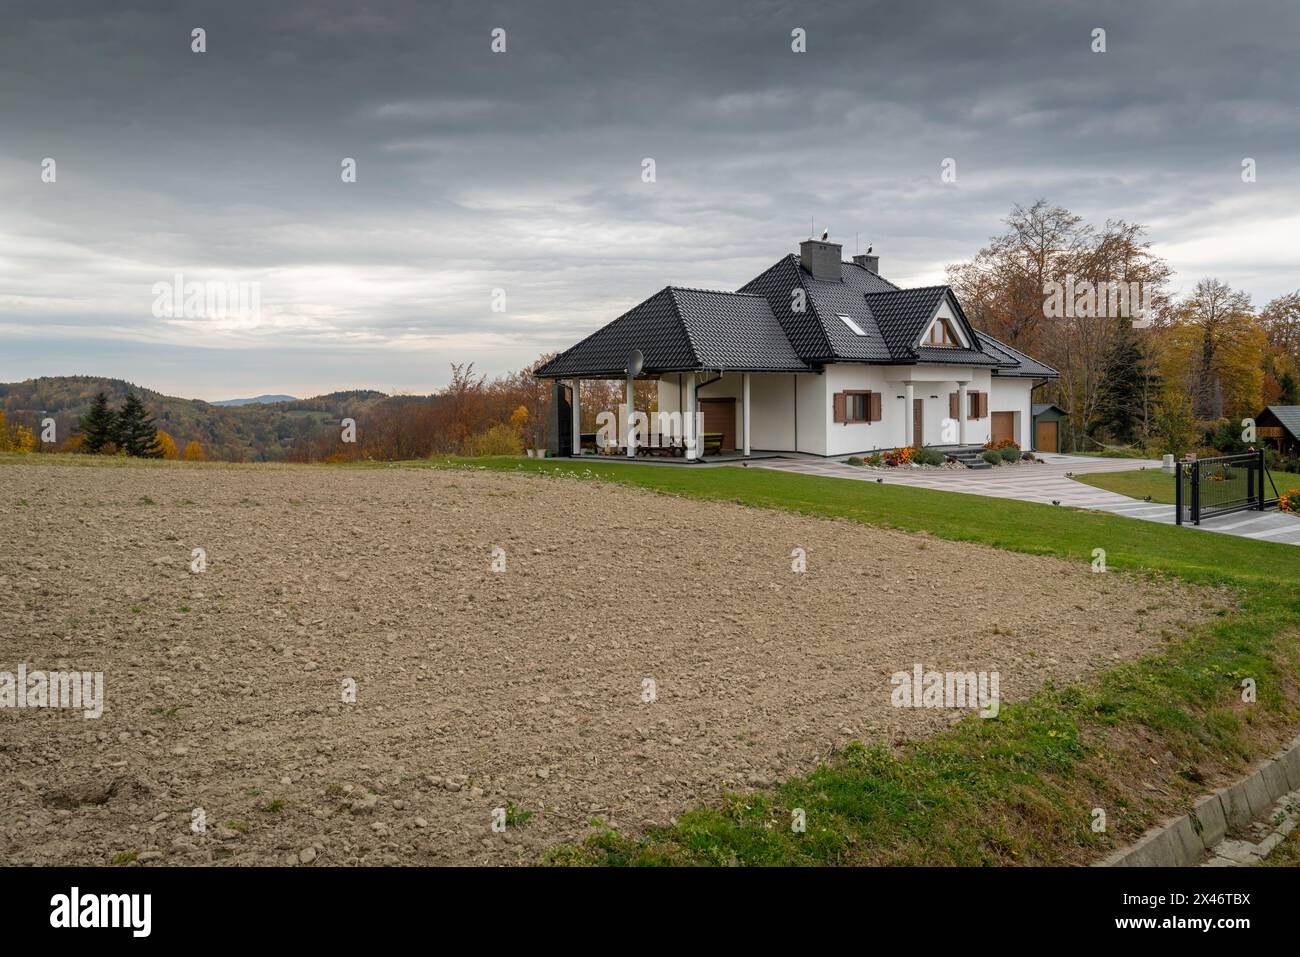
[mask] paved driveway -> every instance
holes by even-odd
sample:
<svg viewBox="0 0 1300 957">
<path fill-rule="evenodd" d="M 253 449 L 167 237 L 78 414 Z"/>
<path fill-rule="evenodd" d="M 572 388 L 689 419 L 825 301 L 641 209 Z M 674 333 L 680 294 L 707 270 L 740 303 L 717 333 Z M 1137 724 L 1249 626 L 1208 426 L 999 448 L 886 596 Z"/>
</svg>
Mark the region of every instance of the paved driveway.
<svg viewBox="0 0 1300 957">
<path fill-rule="evenodd" d="M 750 468 L 766 468 L 874 482 L 879 478 L 888 484 L 895 484 L 1097 510 L 1142 520 L 1174 524 L 1174 506 L 1140 501 L 1069 479 L 1066 474 L 1135 470 L 1142 467 L 1160 469 L 1159 460 L 1121 459 L 1040 453 L 1043 465 L 1000 467 L 984 470 L 871 470 L 824 459 L 775 459 L 751 463 Z M 1300 546 L 1300 518 L 1273 510 L 1265 512 L 1239 512 L 1203 522 L 1199 529 Z"/>
</svg>

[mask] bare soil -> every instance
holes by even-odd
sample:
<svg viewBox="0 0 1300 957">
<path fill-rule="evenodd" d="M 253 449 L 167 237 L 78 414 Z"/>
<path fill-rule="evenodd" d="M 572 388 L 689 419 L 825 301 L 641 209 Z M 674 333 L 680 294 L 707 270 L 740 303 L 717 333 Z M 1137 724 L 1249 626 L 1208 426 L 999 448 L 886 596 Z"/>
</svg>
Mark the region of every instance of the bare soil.
<svg viewBox="0 0 1300 957">
<path fill-rule="evenodd" d="M 1002 702 L 1022 700 L 1046 681 L 1065 683 L 1150 651 L 1226 604 L 1226 596 L 1169 582 L 1090 572 L 1090 566 L 786 513 L 686 500 L 589 481 L 477 471 L 172 464 L 122 467 L 0 464 L 0 669 L 103 671 L 107 707 L 98 721 L 54 710 L 0 710 L 0 864 L 503 864 L 535 861 L 548 844 L 582 839 L 598 820 L 635 833 L 718 796 L 807 770 L 850 739 L 888 743 L 933 733 L 969 712 L 891 707 L 891 673 L 913 669 L 1000 672 Z M 504 833 L 492 831 L 493 809 L 512 808 Z M 792 549 L 806 550 L 807 572 L 792 572 Z M 203 573 L 190 571 L 194 547 L 208 553 Z M 344 679 L 356 680 L 356 703 L 343 702 Z M 505 572 L 493 572 L 493 548 L 504 549 Z M 207 824 L 202 834 L 191 827 L 196 807 Z"/>
</svg>

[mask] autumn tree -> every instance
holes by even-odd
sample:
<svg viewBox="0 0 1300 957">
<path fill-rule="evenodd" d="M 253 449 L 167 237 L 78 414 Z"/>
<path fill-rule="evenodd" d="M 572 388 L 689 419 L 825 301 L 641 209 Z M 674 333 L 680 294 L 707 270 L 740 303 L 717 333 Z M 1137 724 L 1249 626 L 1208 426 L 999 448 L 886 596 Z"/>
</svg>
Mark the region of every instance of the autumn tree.
<svg viewBox="0 0 1300 957">
<path fill-rule="evenodd" d="M 1192 414 L 1205 421 L 1256 414 L 1260 405 L 1263 374 L 1260 362 L 1268 338 L 1252 310 L 1249 295 L 1216 279 L 1208 278 L 1199 281 L 1191 292 L 1171 308 L 1161 339 L 1162 367 L 1167 380 L 1181 384 L 1191 397 Z"/>
<path fill-rule="evenodd" d="M 169 460 L 179 460 L 179 455 L 175 441 L 169 433 L 163 430 L 159 430 L 155 436 L 155 442 L 160 452 L 160 457 Z"/>
<path fill-rule="evenodd" d="M 13 452 L 21 454 L 31 453 L 36 447 L 35 437 L 31 429 L 20 425 L 8 425 L 4 411 L 0 409 L 0 452 Z"/>
<path fill-rule="evenodd" d="M 183 456 L 185 461 L 205 461 L 207 457 L 198 441 L 192 440 L 185 445 Z"/>
<path fill-rule="evenodd" d="M 1122 318 L 1156 321 L 1167 303 L 1164 289 L 1172 270 L 1152 252 L 1143 226 L 1109 219 L 1098 229 L 1077 215 L 1040 199 L 1028 208 L 1016 204 L 1007 220 L 1007 232 L 993 238 L 970 262 L 948 267 L 949 279 L 969 319 L 979 329 L 1050 364 L 1060 372 L 1058 380 L 1046 388 L 1044 396 L 1070 411 L 1067 427 L 1071 447 L 1095 447 L 1094 432 L 1103 426 L 1103 410 L 1113 383 L 1109 376 L 1123 325 L 1113 321 Z M 1063 310 L 1051 310 L 1052 290 L 1076 290 L 1079 298 Z M 1128 301 L 1125 312 L 1108 290 L 1137 290 L 1139 302 Z M 1149 304 L 1151 315 L 1138 315 L 1137 308 Z M 1098 291 L 1107 290 L 1104 308 Z"/>
<path fill-rule="evenodd" d="M 1267 354 L 1264 360 L 1264 404 L 1276 404 L 1291 405 L 1300 403 L 1300 290 L 1274 298 L 1259 312 L 1259 320 L 1267 341 Z"/>
</svg>

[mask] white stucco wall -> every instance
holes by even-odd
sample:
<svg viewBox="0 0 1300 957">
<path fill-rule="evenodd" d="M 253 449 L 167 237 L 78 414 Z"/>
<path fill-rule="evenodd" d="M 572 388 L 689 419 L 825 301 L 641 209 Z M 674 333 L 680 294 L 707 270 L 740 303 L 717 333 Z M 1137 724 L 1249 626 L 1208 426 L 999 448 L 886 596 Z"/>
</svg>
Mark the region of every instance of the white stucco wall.
<svg viewBox="0 0 1300 957">
<path fill-rule="evenodd" d="M 946 441 L 943 436 L 943 420 L 949 416 L 949 394 L 959 391 L 959 377 L 965 378 L 968 390 L 990 392 L 990 411 L 994 409 L 989 370 L 937 365 L 900 366 L 876 366 L 846 363 L 828 366 L 826 371 L 827 455 L 837 456 L 900 447 L 907 444 L 907 423 L 911 412 L 906 399 L 908 381 L 912 383 L 913 397 L 922 401 L 923 428 L 922 445 L 956 444 L 962 440 Z M 881 393 L 882 421 L 873 423 L 834 423 L 832 405 L 834 393 L 845 390 L 866 390 Z M 989 418 L 978 420 L 968 418 L 965 444 L 982 444 L 990 440 L 991 422 Z"/>
<path fill-rule="evenodd" d="M 1015 428 L 1016 440 L 1020 447 L 1027 450 L 1032 447 L 1032 392 L 1033 380 L 1027 379 L 993 377 L 990 392 L 989 408 L 991 413 L 995 411 L 1010 411 L 1015 413 Z"/>
<path fill-rule="evenodd" d="M 914 397 L 923 401 L 923 445 L 944 445 L 943 420 L 949 416 L 949 394 L 959 390 L 958 375 L 967 377 L 967 390 L 988 392 L 990 416 L 979 420 L 968 418 L 965 444 L 978 445 L 991 441 L 992 412 L 1015 412 L 1016 438 L 1023 449 L 1031 447 L 1032 413 L 1032 380 L 991 377 L 989 370 L 938 365 L 886 366 L 846 363 L 827 366 L 824 374 L 751 374 L 751 450 L 756 451 L 794 451 L 834 457 L 899 447 L 906 444 L 906 422 L 910 413 L 905 398 L 907 381 L 912 381 Z M 833 394 L 844 390 L 863 390 L 881 393 L 882 421 L 871 423 L 834 423 Z M 739 442 L 743 428 L 742 375 L 729 374 L 699 391 L 699 397 L 736 397 L 736 434 Z M 678 376 L 667 376 L 659 381 L 659 409 L 669 412 L 679 410 Z"/>
<path fill-rule="evenodd" d="M 885 378 L 897 368 L 846 363 L 827 366 L 824 376 L 826 383 L 827 437 L 825 445 L 828 451 L 822 454 L 838 456 L 860 452 L 899 447 L 905 443 L 905 421 L 901 413 L 906 402 L 895 397 L 904 394 L 901 386 Z M 864 390 L 881 393 L 881 421 L 870 423 L 835 423 L 833 411 L 833 394 L 846 390 Z"/>
</svg>

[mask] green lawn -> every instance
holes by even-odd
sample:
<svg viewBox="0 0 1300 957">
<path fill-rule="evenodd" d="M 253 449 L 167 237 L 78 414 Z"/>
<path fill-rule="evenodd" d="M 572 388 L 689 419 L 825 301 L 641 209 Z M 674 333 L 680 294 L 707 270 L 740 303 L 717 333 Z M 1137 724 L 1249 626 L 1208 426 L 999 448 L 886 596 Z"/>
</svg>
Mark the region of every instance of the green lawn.
<svg viewBox="0 0 1300 957">
<path fill-rule="evenodd" d="M 1143 499 L 1149 495 L 1152 502 L 1170 504 L 1175 502 L 1174 477 L 1156 469 L 1095 473 L 1074 476 L 1074 480 L 1096 487 L 1137 499 Z M 1279 493 L 1285 494 L 1292 489 L 1300 489 L 1300 474 L 1274 471 L 1270 473 Z M 1273 489 L 1266 484 L 1266 498 L 1273 498 Z"/>
<path fill-rule="evenodd" d="M 745 468 L 700 468 L 505 459 L 445 460 L 429 465 L 544 473 L 565 479 L 608 480 L 670 494 L 734 502 L 910 530 L 1025 552 L 1089 562 L 1094 548 L 1105 548 L 1111 570 L 1170 574 L 1191 582 L 1230 586 L 1241 604 L 1184 637 L 1169 636 L 1165 654 L 1112 668 L 1095 682 L 1063 688 L 1046 687 L 1024 704 L 1004 707 L 997 720 L 969 719 L 950 731 L 902 746 L 855 744 L 811 772 L 756 792 L 735 794 L 684 815 L 672 826 L 631 837 L 601 826 L 582 845 L 553 848 L 545 858 L 549 864 L 655 865 L 910 864 L 1082 863 L 1133 839 L 1154 822 L 1185 809 L 1215 781 L 1238 772 L 1291 737 L 1300 718 L 1300 695 L 1294 675 L 1300 671 L 1300 549 L 1064 508 L 897 486 Z M 1090 826 L 1093 807 L 1107 809 L 1107 832 L 1095 834 Z M 1249 677 L 1258 687 L 1257 703 L 1242 703 L 1240 686 Z M 806 816 L 806 831 L 794 832 L 789 822 L 798 809 Z"/>
</svg>

